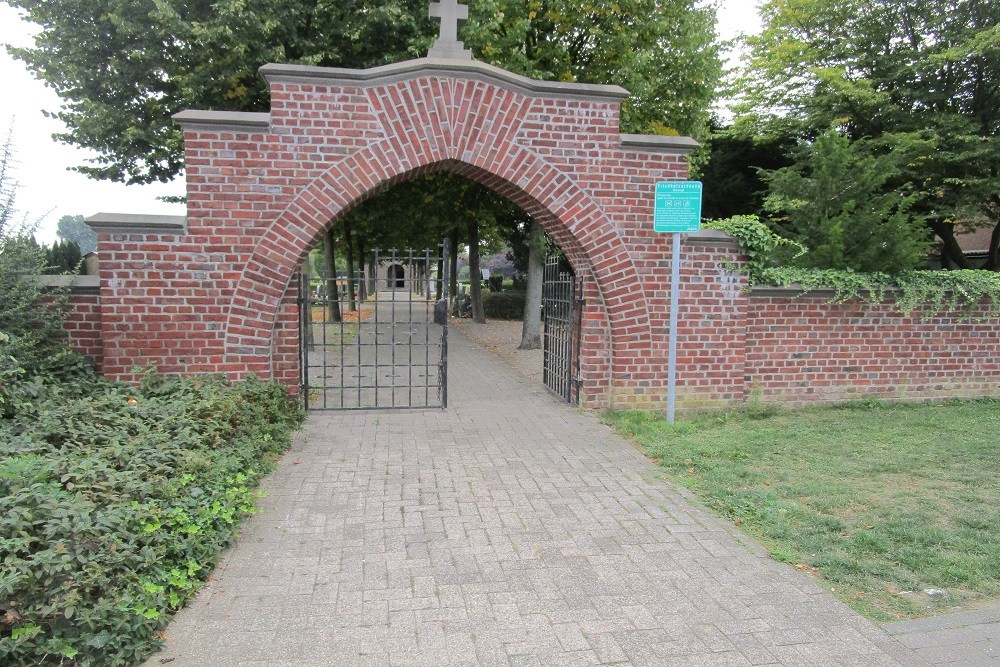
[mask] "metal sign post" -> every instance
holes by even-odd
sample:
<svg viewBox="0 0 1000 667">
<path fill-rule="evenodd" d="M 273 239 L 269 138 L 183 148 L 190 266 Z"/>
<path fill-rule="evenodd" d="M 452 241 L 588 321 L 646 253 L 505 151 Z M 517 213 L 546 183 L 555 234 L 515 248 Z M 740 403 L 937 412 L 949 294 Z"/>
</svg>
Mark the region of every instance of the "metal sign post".
<svg viewBox="0 0 1000 667">
<path fill-rule="evenodd" d="M 667 421 L 672 425 L 675 421 L 676 397 L 677 355 L 677 344 L 678 340 L 677 327 L 679 316 L 679 285 L 680 269 L 681 233 L 673 232 L 673 237 L 670 309 L 668 357 L 668 388 Z"/>
<path fill-rule="evenodd" d="M 668 355 L 668 388 L 667 421 L 672 425 L 675 421 L 676 395 L 677 354 L 679 310 L 681 251 L 681 233 L 699 231 L 701 218 L 702 184 L 696 181 L 668 181 L 656 183 L 654 214 L 654 231 L 671 233 L 673 237 Z"/>
</svg>

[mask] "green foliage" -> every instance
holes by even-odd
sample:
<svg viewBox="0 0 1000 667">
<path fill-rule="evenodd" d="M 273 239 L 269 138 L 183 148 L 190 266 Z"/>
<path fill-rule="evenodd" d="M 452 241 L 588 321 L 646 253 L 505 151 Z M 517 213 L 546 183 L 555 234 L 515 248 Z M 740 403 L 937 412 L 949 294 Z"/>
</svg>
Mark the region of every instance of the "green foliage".
<svg viewBox="0 0 1000 667">
<path fill-rule="evenodd" d="M 254 510 L 256 484 L 286 446 L 298 415 L 281 386 L 250 379 L 233 385 L 217 377 L 182 380 L 149 375 L 138 388 L 108 382 L 90 374 L 76 382 L 41 382 L 32 400 L 17 403 L 15 413 L 0 421 L 0 663 L 12 665 L 53 665 L 68 657 L 81 665 L 126 665 L 140 661 L 158 645 L 157 632 L 166 624 L 169 615 L 197 591 L 224 546 L 232 540 L 240 519 Z"/>
<path fill-rule="evenodd" d="M 738 241 L 742 253 L 747 259 L 746 269 L 751 284 L 762 284 L 762 271 L 774 265 L 782 256 L 794 259 L 808 251 L 801 243 L 780 236 L 763 223 L 754 215 L 738 215 L 727 219 L 706 221 L 703 227 L 726 232 Z"/>
<path fill-rule="evenodd" d="M 285 447 L 299 415 L 281 386 L 252 379 L 233 385 L 218 377 L 181 380 L 148 375 L 138 388 L 105 381 L 63 342 L 61 294 L 43 291 L 34 277 L 46 268 L 45 254 L 14 214 L 15 185 L 9 181 L 10 141 L 0 160 L 0 370 L 0 665 L 125 665 L 140 662 L 158 643 L 157 635 L 171 613 L 196 591 L 224 546 L 232 539 L 240 518 L 253 511 L 255 485 Z"/>
<path fill-rule="evenodd" d="M 628 132 L 705 136 L 708 122 L 708 113 L 721 72 L 718 46 L 715 42 L 715 10 L 689 0 L 621 0 L 611 3 L 588 0 L 552 0 L 542 3 L 532 0 L 480 0 L 470 4 L 470 18 L 462 33 L 478 59 L 536 79 L 621 85 L 634 94 L 622 107 L 622 130 Z"/>
<path fill-rule="evenodd" d="M 730 219 L 705 222 L 704 227 L 724 231 L 736 238 L 748 261 L 745 269 L 751 286 L 772 286 L 793 287 L 807 292 L 817 290 L 833 290 L 832 303 L 858 299 L 872 303 L 881 303 L 890 297 L 901 312 L 908 313 L 918 310 L 927 316 L 943 312 L 966 312 L 985 306 L 1000 313 L 1000 276 L 996 272 L 977 270 L 944 271 L 914 270 L 893 275 L 882 272 L 865 273 L 847 269 L 819 269 L 797 266 L 779 265 L 794 251 L 800 254 L 807 251 L 800 243 L 781 237 L 754 216 L 736 216 Z"/>
<path fill-rule="evenodd" d="M 50 246 L 44 247 L 46 267 L 44 273 L 51 274 L 76 273 L 81 272 L 83 268 L 81 251 L 76 241 L 68 240 L 57 240 Z"/>
<path fill-rule="evenodd" d="M 502 291 L 504 292 L 489 292 L 483 295 L 483 306 L 486 317 L 492 319 L 518 320 L 524 318 L 525 302 L 525 294 L 521 292 Z"/>
<path fill-rule="evenodd" d="M 709 157 L 706 165 L 701 169 L 700 178 L 704 186 L 703 216 L 710 219 L 723 219 L 738 215 L 750 215 L 762 212 L 767 186 L 761 175 L 761 170 L 775 170 L 792 164 L 789 154 L 795 142 L 785 138 L 746 137 L 727 128 L 713 131 L 709 145 Z"/>
<path fill-rule="evenodd" d="M 20 384 L 22 380 L 42 375 L 49 377 L 69 377 L 79 367 L 79 360 L 60 344 L 64 336 L 62 324 L 66 290 L 45 290 L 29 277 L 46 273 L 46 254 L 32 236 L 33 228 L 16 210 L 16 183 L 11 176 L 12 152 L 12 136 L 8 137 L 0 151 L 0 416 L 10 411 L 16 394 L 15 387 L 33 387 Z"/>
<path fill-rule="evenodd" d="M 917 196 L 887 189 L 888 182 L 901 173 L 900 164 L 910 160 L 905 151 L 897 150 L 879 155 L 872 154 L 862 142 L 853 142 L 835 129 L 831 129 L 797 149 L 795 165 L 765 173 L 765 179 L 770 187 L 764 208 L 772 214 L 771 223 L 779 227 L 783 236 L 796 240 L 808 248 L 810 252 L 799 255 L 795 262 L 800 266 L 823 269 L 850 269 L 863 272 L 875 271 L 896 274 L 914 269 L 923 264 L 930 248 L 923 217 L 910 212 Z"/>
<path fill-rule="evenodd" d="M 948 242 L 957 222 L 968 228 L 1000 225 L 1000 87 L 990 84 L 1000 78 L 1000 49 L 997 44 L 1000 4 L 974 0 L 770 0 L 763 5 L 764 31 L 751 39 L 752 59 L 739 88 L 746 92 L 737 123 L 746 133 L 813 139 L 834 124 L 853 140 L 866 140 L 864 148 L 874 156 L 923 147 L 884 184 L 883 192 L 904 191 L 914 196 L 912 211 L 922 216 L 941 239 Z M 956 266 L 968 266 L 959 246 L 950 242 L 944 248 Z M 1000 270 L 999 235 L 992 243 L 987 268 Z"/>
<path fill-rule="evenodd" d="M 833 302 L 841 302 L 856 299 L 878 304 L 889 297 L 901 312 L 908 314 L 918 309 L 925 316 L 953 312 L 958 313 L 967 312 L 986 306 L 994 313 L 1000 314 L 1000 274 L 991 271 L 977 270 L 938 271 L 920 270 L 894 275 L 879 273 L 862 273 L 849 270 L 815 270 L 790 267 L 771 267 L 760 272 L 760 284 L 800 288 L 807 292 L 813 290 L 834 290 Z"/>
</svg>

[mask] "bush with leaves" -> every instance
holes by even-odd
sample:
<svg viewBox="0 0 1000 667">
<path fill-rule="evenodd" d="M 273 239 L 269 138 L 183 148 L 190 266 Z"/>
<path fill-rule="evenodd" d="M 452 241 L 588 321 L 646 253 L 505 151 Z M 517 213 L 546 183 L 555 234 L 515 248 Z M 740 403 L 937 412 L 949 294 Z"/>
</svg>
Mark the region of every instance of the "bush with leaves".
<svg viewBox="0 0 1000 667">
<path fill-rule="evenodd" d="M 63 310 L 61 294 L 44 291 L 35 277 L 46 267 L 45 254 L 13 212 L 16 187 L 9 179 L 10 139 L 0 157 L 0 512 L 0 665 L 127 665 L 141 660 L 156 648 L 167 617 L 198 589 L 225 545 L 233 539 L 239 520 L 254 509 L 256 483 L 286 446 L 300 414 L 282 386 L 252 378 L 233 385 L 219 377 L 179 380 L 149 374 L 138 388 L 103 380 L 66 344 L 61 332 Z"/>
<path fill-rule="evenodd" d="M 66 290 L 45 290 L 31 277 L 45 273 L 47 262 L 46 254 L 33 238 L 34 225 L 17 212 L 15 203 L 18 186 L 11 173 L 13 140 L 10 133 L 0 149 L 0 416 L 9 413 L 15 401 L 33 398 L 41 378 L 64 379 L 78 374 L 81 360 L 65 346 L 62 324 Z"/>
<path fill-rule="evenodd" d="M 486 317 L 493 319 L 518 320 L 524 318 L 525 302 L 525 293 L 508 291 L 504 292 L 489 292 L 483 296 L 483 306 Z"/>
<path fill-rule="evenodd" d="M 746 272 L 751 286 L 771 286 L 794 287 L 806 292 L 818 290 L 833 291 L 832 303 L 858 299 L 873 303 L 881 303 L 891 297 L 901 312 L 908 313 L 918 310 L 927 315 L 943 312 L 972 312 L 985 306 L 1000 314 L 1000 275 L 993 271 L 973 270 L 939 271 L 913 270 L 893 275 L 882 272 L 861 272 L 848 269 L 823 269 L 777 265 L 781 258 L 795 252 L 800 254 L 808 252 L 803 245 L 780 236 L 754 216 L 735 216 L 727 219 L 706 222 L 704 227 L 727 232 L 739 242 L 742 252 L 747 258 Z"/>
<path fill-rule="evenodd" d="M 18 407 L 15 417 L 0 420 L 0 635 L 0 663 L 15 665 L 73 664 L 80 665 L 124 665 L 140 661 L 159 645 L 157 635 L 173 612 L 198 589 L 225 545 L 232 540 L 240 519 L 254 510 L 256 484 L 286 447 L 299 414 L 280 385 L 251 379 L 233 385 L 220 378 L 170 379 L 150 374 L 138 388 L 92 378 L 88 382 L 47 384 L 42 396 Z"/>
<path fill-rule="evenodd" d="M 809 252 L 798 256 L 790 262 L 801 267 L 824 269 L 851 269 L 856 271 L 898 274 L 916 269 L 924 263 L 930 248 L 930 240 L 923 217 L 911 211 L 918 198 L 915 194 L 897 190 L 888 190 L 887 185 L 909 159 L 909 153 L 901 147 L 878 155 L 862 141 L 852 141 L 835 129 L 831 129 L 809 142 L 801 144 L 795 152 L 795 165 L 763 173 L 770 189 L 764 207 L 771 215 L 770 223 L 784 236 L 795 240 L 809 248 Z"/>
</svg>

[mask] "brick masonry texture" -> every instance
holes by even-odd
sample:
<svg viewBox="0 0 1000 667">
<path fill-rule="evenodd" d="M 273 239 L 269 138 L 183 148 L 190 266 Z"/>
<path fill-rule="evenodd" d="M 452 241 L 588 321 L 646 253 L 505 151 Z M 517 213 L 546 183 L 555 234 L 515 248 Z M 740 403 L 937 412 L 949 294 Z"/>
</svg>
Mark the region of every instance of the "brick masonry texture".
<svg viewBox="0 0 1000 667">
<path fill-rule="evenodd" d="M 99 231 L 101 289 L 98 310 L 80 314 L 90 328 L 100 322 L 100 346 L 82 328 L 75 339 L 101 362 L 106 376 L 135 381 L 138 369 L 151 363 L 167 374 L 223 373 L 235 378 L 250 373 L 299 386 L 298 337 L 294 284 L 295 269 L 324 232 L 365 199 L 394 184 L 433 171 L 448 170 L 491 187 L 537 218 L 564 250 L 585 288 L 581 365 L 583 402 L 590 407 L 661 408 L 666 400 L 670 238 L 651 229 L 655 182 L 688 178 L 685 147 L 625 141 L 619 131 L 620 95 L 569 85 L 538 91 L 483 72 L 483 66 L 441 66 L 430 60 L 379 78 L 352 78 L 316 68 L 295 73 L 269 70 L 271 114 L 183 116 L 188 206 L 186 230 Z M 849 391 L 887 393 L 889 385 L 905 383 L 911 396 L 953 395 L 968 378 L 980 393 L 996 392 L 999 369 L 987 361 L 962 361 L 971 354 L 1000 358 L 996 323 L 966 327 L 940 320 L 931 327 L 870 313 L 873 326 L 908 326 L 910 333 L 886 354 L 871 351 L 850 307 L 825 311 L 822 303 L 749 297 L 737 268 L 742 260 L 732 240 L 709 234 L 686 239 L 682 266 L 679 377 L 679 406 L 688 409 L 742 403 L 758 386 L 764 396 L 801 402 L 830 400 Z M 824 319 L 824 326 L 808 327 L 816 340 L 804 349 L 796 338 L 801 318 Z M 944 372 L 933 364 L 940 349 L 952 355 Z M 800 384 L 814 379 L 832 384 L 823 389 Z M 813 354 L 808 367 L 794 354 Z M 854 328 L 845 344 L 841 324 Z M 895 370 L 873 370 L 889 359 Z M 938 335 L 949 326 L 959 327 L 949 336 Z M 834 355 L 819 364 L 824 349 Z"/>
<path fill-rule="evenodd" d="M 63 324 L 63 328 L 66 332 L 70 343 L 76 350 L 91 359 L 99 371 L 102 367 L 103 354 L 101 310 L 100 295 L 88 291 L 80 290 L 70 294 L 67 304 L 67 316 Z"/>
<path fill-rule="evenodd" d="M 747 378 L 751 395 L 792 404 L 841 401 L 872 396 L 896 399 L 996 396 L 1000 385 L 1000 321 L 985 309 L 960 317 L 918 312 L 904 316 L 889 302 L 875 305 L 859 302 L 830 304 L 827 296 L 750 295 L 747 328 Z"/>
</svg>

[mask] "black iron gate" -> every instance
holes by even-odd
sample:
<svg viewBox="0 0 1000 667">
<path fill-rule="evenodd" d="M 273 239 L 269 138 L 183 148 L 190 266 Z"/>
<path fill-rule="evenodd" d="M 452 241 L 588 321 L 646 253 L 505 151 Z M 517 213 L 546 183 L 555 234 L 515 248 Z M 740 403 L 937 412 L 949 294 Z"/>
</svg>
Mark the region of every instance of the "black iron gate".
<svg viewBox="0 0 1000 667">
<path fill-rule="evenodd" d="M 575 404 L 579 402 L 579 359 L 582 310 L 583 300 L 577 298 L 577 286 L 575 277 L 571 272 L 561 270 L 559 256 L 548 256 L 544 271 L 542 307 L 543 311 L 543 381 L 550 390 L 566 401 Z"/>
<path fill-rule="evenodd" d="M 344 276 L 322 280 L 310 280 L 305 275 L 300 284 L 300 336 L 302 393 L 306 408 L 314 410 L 440 408 L 447 407 L 447 357 L 448 243 L 446 239 L 437 254 L 430 251 L 375 251 L 365 271 L 357 274 L 352 282 Z"/>
</svg>

